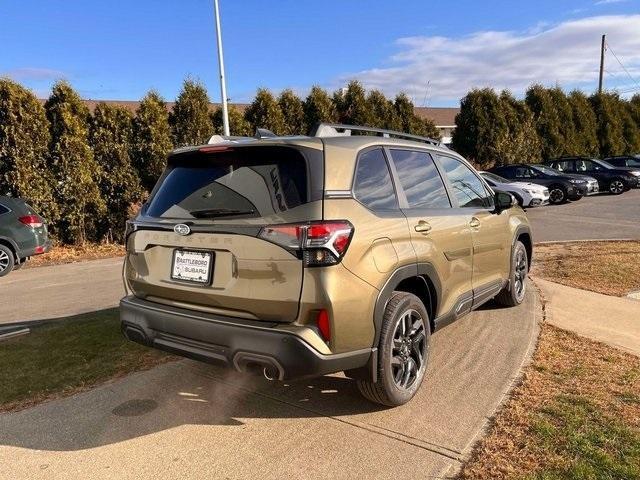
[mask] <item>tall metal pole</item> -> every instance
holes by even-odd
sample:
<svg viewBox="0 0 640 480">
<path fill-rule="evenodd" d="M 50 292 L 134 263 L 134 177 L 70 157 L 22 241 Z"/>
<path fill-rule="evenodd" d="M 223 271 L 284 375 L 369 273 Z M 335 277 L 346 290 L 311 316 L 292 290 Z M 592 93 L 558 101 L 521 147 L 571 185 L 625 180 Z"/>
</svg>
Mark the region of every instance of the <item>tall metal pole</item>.
<svg viewBox="0 0 640 480">
<path fill-rule="evenodd" d="M 214 0 L 214 5 L 216 25 L 218 57 L 220 80 L 220 84 L 222 104 L 223 133 L 226 137 L 230 135 L 228 115 L 228 110 L 225 77 L 221 30 L 218 0 Z"/>
<path fill-rule="evenodd" d="M 603 89 L 604 62 L 605 54 L 606 42 L 605 44 L 606 35 L 602 34 L 601 49 L 600 67 L 599 74 L 599 82 L 598 93 L 601 94 Z"/>
</svg>

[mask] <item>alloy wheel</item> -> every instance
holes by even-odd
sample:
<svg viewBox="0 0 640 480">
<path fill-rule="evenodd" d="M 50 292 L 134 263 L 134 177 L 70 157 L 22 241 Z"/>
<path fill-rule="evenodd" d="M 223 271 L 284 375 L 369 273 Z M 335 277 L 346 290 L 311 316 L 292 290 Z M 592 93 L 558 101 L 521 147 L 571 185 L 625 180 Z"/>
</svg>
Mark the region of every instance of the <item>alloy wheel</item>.
<svg viewBox="0 0 640 480">
<path fill-rule="evenodd" d="M 610 183 L 609 189 L 611 193 L 615 194 L 619 194 L 623 192 L 624 190 L 624 185 L 622 181 L 618 180 L 615 180 Z"/>
<path fill-rule="evenodd" d="M 416 310 L 410 309 L 401 315 L 400 319 L 396 325 L 393 338 L 391 361 L 392 373 L 395 385 L 400 389 L 406 390 L 416 383 L 424 373 L 425 361 L 427 345 L 425 332 L 426 326 L 423 318 Z"/>
<path fill-rule="evenodd" d="M 560 203 L 564 201 L 565 195 L 563 190 L 559 188 L 556 188 L 551 190 L 549 194 L 551 203 Z"/>
<path fill-rule="evenodd" d="M 0 273 L 3 272 L 8 268 L 10 261 L 9 257 L 5 251 L 0 250 Z"/>
<path fill-rule="evenodd" d="M 527 261 L 525 252 L 522 249 L 517 251 L 514 269 L 514 287 L 516 296 L 519 301 L 522 299 L 525 293 L 526 286 L 527 266 Z"/>
</svg>

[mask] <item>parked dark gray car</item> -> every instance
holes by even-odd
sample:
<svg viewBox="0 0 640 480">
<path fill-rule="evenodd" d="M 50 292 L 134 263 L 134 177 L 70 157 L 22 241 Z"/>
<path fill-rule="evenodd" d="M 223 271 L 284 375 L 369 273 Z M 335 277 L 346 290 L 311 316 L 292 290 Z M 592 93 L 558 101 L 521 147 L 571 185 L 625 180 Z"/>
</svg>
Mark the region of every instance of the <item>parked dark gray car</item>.
<svg viewBox="0 0 640 480">
<path fill-rule="evenodd" d="M 0 196 L 0 277 L 7 275 L 15 268 L 21 267 L 29 257 L 47 252 L 51 248 L 46 222 L 33 208 L 22 199 Z"/>
</svg>

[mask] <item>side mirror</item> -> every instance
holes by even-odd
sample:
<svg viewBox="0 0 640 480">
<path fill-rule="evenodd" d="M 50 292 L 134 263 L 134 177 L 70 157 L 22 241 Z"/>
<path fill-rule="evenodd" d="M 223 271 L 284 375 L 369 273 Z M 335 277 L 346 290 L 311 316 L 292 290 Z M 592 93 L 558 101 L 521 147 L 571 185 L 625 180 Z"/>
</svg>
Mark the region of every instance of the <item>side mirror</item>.
<svg viewBox="0 0 640 480">
<path fill-rule="evenodd" d="M 507 210 L 511 208 L 517 204 L 517 201 L 513 195 L 507 192 L 497 191 L 494 198 L 495 202 L 495 212 L 498 213 L 502 212 L 503 210 Z"/>
</svg>

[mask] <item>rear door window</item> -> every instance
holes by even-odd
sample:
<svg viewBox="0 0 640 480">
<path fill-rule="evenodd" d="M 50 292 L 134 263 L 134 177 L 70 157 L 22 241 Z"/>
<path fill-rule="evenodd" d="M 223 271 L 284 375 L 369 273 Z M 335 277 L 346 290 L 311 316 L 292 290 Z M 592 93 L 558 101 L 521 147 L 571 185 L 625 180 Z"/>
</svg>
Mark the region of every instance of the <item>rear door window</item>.
<svg viewBox="0 0 640 480">
<path fill-rule="evenodd" d="M 382 149 L 372 149 L 361 154 L 358 160 L 355 175 L 353 192 L 357 200 L 372 210 L 398 210 L 398 204 L 389 169 Z"/>
<path fill-rule="evenodd" d="M 9 212 L 9 209 L 3 205 L 1 203 L 0 206 L 0 215 L 4 214 Z"/>
<path fill-rule="evenodd" d="M 391 149 L 391 155 L 398 175 L 399 181 L 403 188 L 409 208 L 450 208 L 451 204 L 443 182 L 431 156 L 426 152 L 406 150 Z"/>
<path fill-rule="evenodd" d="M 304 155 L 295 148 L 281 147 L 245 147 L 208 153 L 205 146 L 204 152 L 188 152 L 169 159 L 169 164 L 149 204 L 146 214 L 153 217 L 186 219 L 193 218 L 234 218 L 263 217 L 283 213 L 310 202 L 321 199 L 322 185 L 313 185 L 310 180 L 309 167 Z"/>
</svg>

